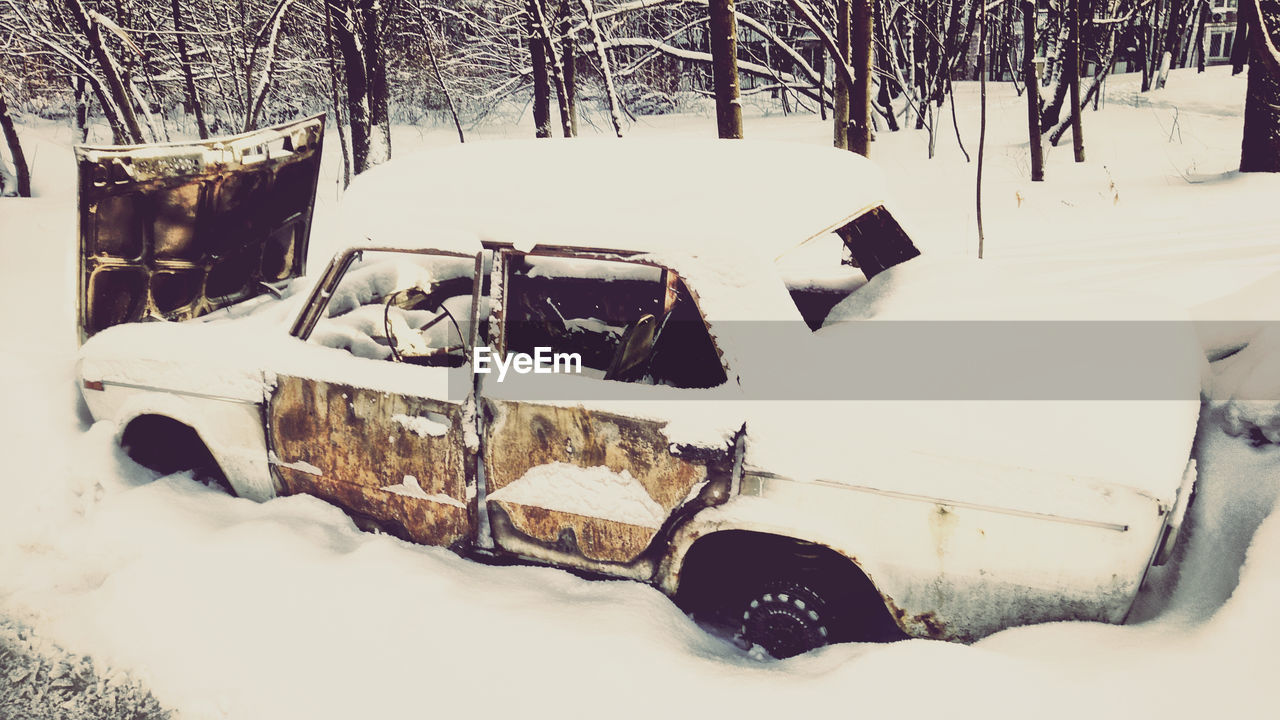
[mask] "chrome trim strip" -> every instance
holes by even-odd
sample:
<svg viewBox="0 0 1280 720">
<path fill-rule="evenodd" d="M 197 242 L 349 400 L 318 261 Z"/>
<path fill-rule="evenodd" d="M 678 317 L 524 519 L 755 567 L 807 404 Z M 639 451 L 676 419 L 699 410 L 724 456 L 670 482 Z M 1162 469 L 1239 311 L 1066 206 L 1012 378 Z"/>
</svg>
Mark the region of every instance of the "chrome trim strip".
<svg viewBox="0 0 1280 720">
<path fill-rule="evenodd" d="M 1099 528 L 1119 532 L 1127 532 L 1130 526 L 1122 524 L 1057 515 L 941 498 L 916 494 L 887 490 L 866 486 L 820 479 L 810 480 L 797 480 L 780 476 L 772 473 L 748 470 L 746 474 L 755 476 L 768 480 L 778 480 L 865 492 L 893 498 L 923 502 L 951 507 L 957 507 L 1035 519 Z"/>
<path fill-rule="evenodd" d="M 160 392 L 209 400 L 249 405 L 258 405 L 262 401 L 255 401 L 216 395 L 158 387 L 141 385 L 111 380 L 102 380 L 103 385 L 154 392 Z"/>
</svg>

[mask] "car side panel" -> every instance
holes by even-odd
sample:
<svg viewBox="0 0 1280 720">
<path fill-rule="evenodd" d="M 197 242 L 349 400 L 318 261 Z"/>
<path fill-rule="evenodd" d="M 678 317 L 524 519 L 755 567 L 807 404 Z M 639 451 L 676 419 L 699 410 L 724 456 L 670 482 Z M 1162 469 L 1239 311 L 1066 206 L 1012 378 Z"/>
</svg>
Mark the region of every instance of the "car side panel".
<svg viewBox="0 0 1280 720">
<path fill-rule="evenodd" d="M 1108 502 L 1121 507 L 1129 522 L 1126 526 L 1098 526 L 885 495 L 841 487 L 774 479 L 761 483 L 745 478 L 742 492 L 723 506 L 706 510 L 680 531 L 671 546 L 658 586 L 670 595 L 677 591 L 684 555 L 698 538 L 724 530 L 749 530 L 791 537 L 830 547 L 853 561 L 873 582 L 902 631 L 914 637 L 970 641 L 1011 626 L 1061 620 L 1122 621 L 1136 596 L 1163 523 L 1162 507 L 1145 496 L 1118 488 Z"/>
</svg>

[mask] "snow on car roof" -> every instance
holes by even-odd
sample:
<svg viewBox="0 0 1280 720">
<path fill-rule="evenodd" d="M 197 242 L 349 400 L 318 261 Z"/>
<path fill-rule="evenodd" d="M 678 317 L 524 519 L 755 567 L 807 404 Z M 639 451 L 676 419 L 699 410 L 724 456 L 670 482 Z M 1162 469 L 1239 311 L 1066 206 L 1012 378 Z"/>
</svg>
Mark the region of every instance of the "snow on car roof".
<svg viewBox="0 0 1280 720">
<path fill-rule="evenodd" d="M 654 252 L 665 255 L 732 256 L 747 252 L 772 258 L 839 225 L 882 201 L 883 178 L 871 162 L 853 153 L 818 146 L 747 140 L 684 139 L 655 141 L 639 140 L 574 139 L 505 141 L 474 143 L 410 154 L 360 175 L 350 188 L 343 209 L 345 236 L 355 245 L 366 239 L 376 246 L 424 247 L 475 252 L 482 241 L 512 244 L 521 250 L 543 245 Z"/>
</svg>

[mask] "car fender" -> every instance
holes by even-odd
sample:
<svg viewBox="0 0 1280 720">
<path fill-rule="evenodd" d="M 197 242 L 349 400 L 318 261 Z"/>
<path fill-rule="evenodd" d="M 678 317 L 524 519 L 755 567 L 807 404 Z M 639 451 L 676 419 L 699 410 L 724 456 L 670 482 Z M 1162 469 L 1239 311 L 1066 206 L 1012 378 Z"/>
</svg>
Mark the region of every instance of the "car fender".
<svg viewBox="0 0 1280 720">
<path fill-rule="evenodd" d="M 178 395 L 173 393 L 136 389 L 123 398 L 114 414 L 115 439 L 118 444 L 131 421 L 143 415 L 162 416 L 191 427 L 208 449 L 238 496 L 263 501 L 277 495 L 270 475 L 261 404 L 219 398 Z"/>
</svg>

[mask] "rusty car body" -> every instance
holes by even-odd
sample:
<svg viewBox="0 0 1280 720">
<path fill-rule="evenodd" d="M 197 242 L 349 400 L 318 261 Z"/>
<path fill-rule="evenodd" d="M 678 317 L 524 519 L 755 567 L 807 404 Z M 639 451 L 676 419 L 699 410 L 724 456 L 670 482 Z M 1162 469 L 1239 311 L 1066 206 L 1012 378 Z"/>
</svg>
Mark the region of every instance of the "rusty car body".
<svg viewBox="0 0 1280 720">
<path fill-rule="evenodd" d="M 920 254 L 879 197 L 882 181 L 865 159 L 828 149 L 767 143 L 669 142 L 496 143 L 433 151 L 370 171 L 351 186 L 337 253 L 311 283 L 290 280 L 303 266 L 319 154 L 320 124 L 309 121 L 222 143 L 221 148 L 260 147 L 262 138 L 289 139 L 275 155 L 211 164 L 212 146 L 81 151 L 82 324 L 86 336 L 78 369 L 93 418 L 115 422 L 119 439 L 140 459 L 171 469 L 203 463 L 240 495 L 258 500 L 307 493 L 342 507 L 362 525 L 483 559 L 541 563 L 595 576 L 649 582 L 696 615 L 724 622 L 780 658 L 836 641 L 907 636 L 968 641 L 1012 625 L 1066 619 L 1123 622 L 1150 566 L 1167 560 L 1190 495 L 1195 465 L 1187 463 L 1196 407 L 1171 407 L 1178 419 L 1157 437 L 1144 484 L 1003 464 L 996 458 L 951 460 L 913 451 L 883 453 L 887 432 L 861 443 L 891 404 L 751 396 L 746 390 L 818 341 L 826 313 L 880 273 Z M 582 374 L 523 374 L 502 382 L 471 367 L 480 345 L 500 356 L 548 346 L 581 354 Z M 775 261 L 794 249 L 828 242 L 834 250 L 833 281 L 784 280 Z M 770 464 L 778 457 L 831 460 L 813 470 Z M 752 191 L 705 192 L 753 177 Z M 214 281 L 228 261 L 239 271 L 234 283 Z M 705 178 L 683 171 L 692 157 Z"/>
</svg>

